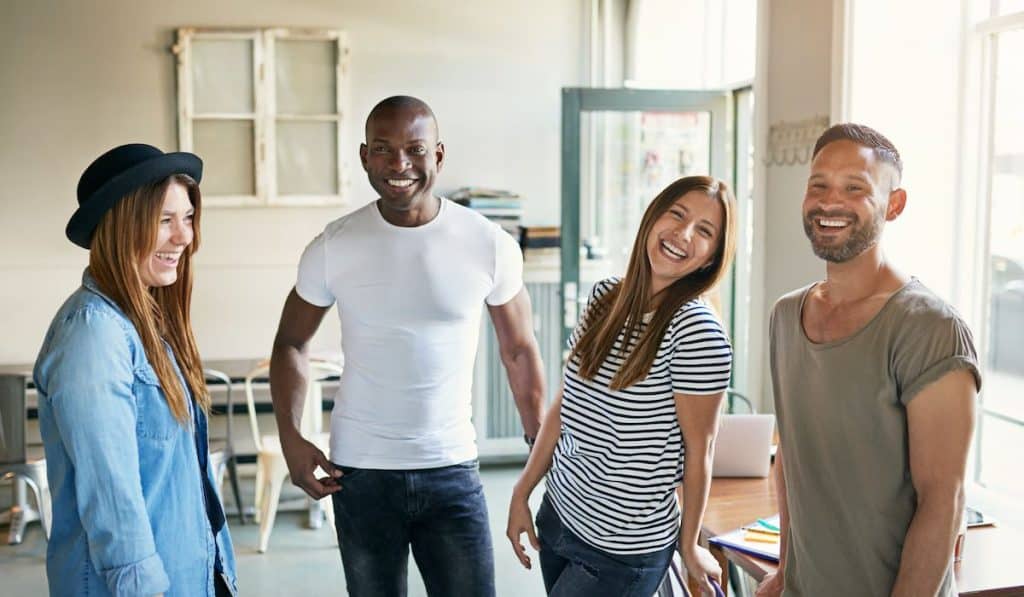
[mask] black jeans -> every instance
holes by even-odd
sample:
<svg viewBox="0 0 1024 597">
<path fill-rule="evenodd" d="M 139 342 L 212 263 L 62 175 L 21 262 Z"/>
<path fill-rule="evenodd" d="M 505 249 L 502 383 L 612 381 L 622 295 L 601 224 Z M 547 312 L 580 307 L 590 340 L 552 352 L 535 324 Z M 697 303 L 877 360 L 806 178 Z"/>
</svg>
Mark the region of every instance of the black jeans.
<svg viewBox="0 0 1024 597">
<path fill-rule="evenodd" d="M 476 460 L 456 465 L 433 469 L 407 470 L 378 470 L 338 467 L 344 474 L 340 480 L 342 490 L 332 495 L 336 527 L 348 592 L 352 597 L 404 597 L 407 593 L 407 566 L 410 547 L 430 597 L 491 597 L 495 596 L 493 553 L 487 510 Z"/>
<path fill-rule="evenodd" d="M 656 552 L 628 555 L 611 554 L 585 543 L 562 524 L 546 494 L 536 517 L 536 527 L 541 547 L 539 557 L 542 574 L 548 597 L 650 597 L 655 593 L 666 573 L 676 547 L 675 543 Z"/>
</svg>

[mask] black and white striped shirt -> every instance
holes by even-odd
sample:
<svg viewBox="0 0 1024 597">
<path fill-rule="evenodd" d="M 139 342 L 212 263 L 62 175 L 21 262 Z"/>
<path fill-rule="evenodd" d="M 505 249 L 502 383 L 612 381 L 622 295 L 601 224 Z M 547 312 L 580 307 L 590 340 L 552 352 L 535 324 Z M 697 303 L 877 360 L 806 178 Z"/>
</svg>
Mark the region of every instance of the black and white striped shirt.
<svg viewBox="0 0 1024 597">
<path fill-rule="evenodd" d="M 731 345 L 717 317 L 703 301 L 693 300 L 680 307 L 669 324 L 647 378 L 617 392 L 607 387 L 624 359 L 609 354 L 592 381 L 580 378 L 577 358 L 567 363 L 563 376 L 564 388 L 561 412 L 562 429 L 547 479 L 547 491 L 562 522 L 581 539 L 600 549 L 613 554 L 639 554 L 661 550 L 676 541 L 681 517 L 675 491 L 682 479 L 684 451 L 673 394 L 716 394 L 728 387 L 732 358 Z M 609 291 L 620 280 L 612 278 L 596 283 L 590 298 L 591 303 Z M 571 349 L 583 332 L 579 325 L 568 342 Z M 621 332 L 613 352 L 619 352 L 625 336 Z M 630 349 L 636 344 L 636 338 L 630 338 Z"/>
</svg>

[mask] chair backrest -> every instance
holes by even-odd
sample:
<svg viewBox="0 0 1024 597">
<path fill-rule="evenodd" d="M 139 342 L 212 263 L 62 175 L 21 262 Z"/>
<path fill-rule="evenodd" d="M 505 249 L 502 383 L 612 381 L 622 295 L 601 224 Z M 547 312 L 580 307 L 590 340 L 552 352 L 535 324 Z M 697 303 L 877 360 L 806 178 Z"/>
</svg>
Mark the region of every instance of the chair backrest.
<svg viewBox="0 0 1024 597">
<path fill-rule="evenodd" d="M 225 407 L 226 413 L 226 431 L 225 438 L 228 449 L 233 451 L 232 434 L 233 404 L 232 381 L 226 373 L 215 369 L 208 368 L 204 368 L 203 373 L 207 382 L 214 382 L 225 387 L 226 395 L 226 403 Z"/>
<path fill-rule="evenodd" d="M 254 384 L 257 379 L 263 379 L 269 376 L 270 363 L 268 359 L 260 363 L 246 375 L 244 384 L 249 422 L 254 444 L 257 450 L 262 450 L 262 441 L 258 424 L 254 395 Z M 310 358 L 307 390 L 305 405 L 308 406 L 311 398 L 315 396 L 319 398 L 320 392 L 319 382 L 330 377 L 342 375 L 343 367 L 335 362 L 323 359 Z M 315 417 L 321 416 L 321 412 L 311 412 L 315 409 L 304 408 L 302 425 L 300 431 L 307 437 L 311 429 L 309 422 Z"/>
<path fill-rule="evenodd" d="M 11 464 L 24 464 L 26 460 L 25 437 L 26 402 L 26 376 L 19 374 L 0 374 L 0 465 Z"/>
<path fill-rule="evenodd" d="M 745 412 L 750 414 L 758 414 L 753 405 L 751 400 L 745 395 L 731 387 L 726 390 L 725 411 L 730 414 L 736 414 L 743 413 L 744 411 L 737 409 L 737 402 L 741 402 L 745 405 Z"/>
</svg>

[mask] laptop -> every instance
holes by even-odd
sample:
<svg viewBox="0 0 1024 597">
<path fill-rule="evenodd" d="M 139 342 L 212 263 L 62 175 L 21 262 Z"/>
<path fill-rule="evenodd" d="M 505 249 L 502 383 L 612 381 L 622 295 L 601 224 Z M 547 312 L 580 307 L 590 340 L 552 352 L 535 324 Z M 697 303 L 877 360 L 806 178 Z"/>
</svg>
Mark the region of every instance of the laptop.
<svg viewBox="0 0 1024 597">
<path fill-rule="evenodd" d="M 775 420 L 774 415 L 766 414 L 727 414 L 721 416 L 719 429 L 716 440 L 712 470 L 712 477 L 765 477 L 769 475 L 771 456 L 771 445 Z"/>
</svg>

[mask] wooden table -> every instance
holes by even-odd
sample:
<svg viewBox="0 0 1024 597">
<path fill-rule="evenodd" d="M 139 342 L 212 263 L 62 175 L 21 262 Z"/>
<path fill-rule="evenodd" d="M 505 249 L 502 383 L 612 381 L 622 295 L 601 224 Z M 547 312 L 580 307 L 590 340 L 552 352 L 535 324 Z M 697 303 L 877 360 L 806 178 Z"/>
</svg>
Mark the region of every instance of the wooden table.
<svg viewBox="0 0 1024 597">
<path fill-rule="evenodd" d="M 1021 565 L 1021 555 L 1024 544 L 1024 533 L 1004 526 L 991 526 L 968 529 L 962 560 L 954 569 L 960 596 L 995 597 L 1024 597 L 1024 569 Z M 718 478 L 713 479 L 702 531 L 702 541 L 777 512 L 774 477 L 746 479 Z M 767 574 L 778 569 L 775 563 L 731 549 L 710 545 L 709 549 L 723 569 L 723 590 L 728 590 L 728 561 L 759 581 Z"/>
</svg>

